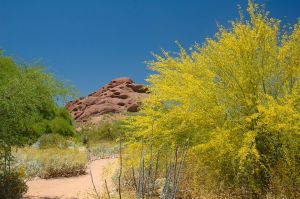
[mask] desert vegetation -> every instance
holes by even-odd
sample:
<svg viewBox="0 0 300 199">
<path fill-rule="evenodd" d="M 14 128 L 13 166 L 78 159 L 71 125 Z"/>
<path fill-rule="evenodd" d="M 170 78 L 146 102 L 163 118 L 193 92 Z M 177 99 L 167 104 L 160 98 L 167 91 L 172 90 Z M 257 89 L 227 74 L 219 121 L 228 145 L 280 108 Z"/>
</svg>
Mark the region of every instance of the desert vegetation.
<svg viewBox="0 0 300 199">
<path fill-rule="evenodd" d="M 280 20 L 271 18 L 260 6 L 249 1 L 247 16 L 240 11 L 241 18 L 231 22 L 231 28 L 220 26 L 214 38 L 207 39 L 203 45 L 195 44 L 188 52 L 179 45 L 180 53 L 170 53 L 164 50 L 162 55 L 155 55 L 156 60 L 148 62 L 149 66 L 155 73 L 147 79 L 150 84 L 151 96 L 145 100 L 139 115 L 128 118 L 128 146 L 129 154 L 141 145 L 141 138 L 146 144 L 153 143 L 153 152 L 156 153 L 162 145 L 167 145 L 166 149 L 159 152 L 168 155 L 169 149 L 177 146 L 183 146 L 188 138 L 190 142 L 190 147 L 184 170 L 180 184 L 182 197 L 191 198 L 262 198 L 266 197 L 277 198 L 299 198 L 300 176 L 299 158 L 300 140 L 298 129 L 299 125 L 299 72 L 300 32 L 299 23 L 286 30 Z M 129 164 L 134 164 L 131 156 Z M 138 162 L 138 154 L 134 159 Z"/>
<path fill-rule="evenodd" d="M 94 193 L 88 198 L 136 198 L 140 199 L 211 198 L 300 198 L 300 116 L 299 111 L 300 67 L 300 22 L 292 26 L 285 25 L 278 19 L 271 18 L 262 6 L 249 1 L 247 11 L 240 10 L 240 18 L 232 21 L 229 27 L 219 26 L 218 31 L 213 38 L 209 38 L 202 44 L 195 44 L 187 51 L 178 43 L 179 53 L 174 53 L 163 50 L 161 55 L 154 54 L 155 60 L 147 62 L 153 74 L 148 77 L 147 97 L 143 98 L 142 105 L 137 112 L 124 113 L 120 118 L 90 125 L 85 117 L 81 118 L 87 125 L 76 123 L 66 108 L 61 106 L 69 97 L 76 98 L 76 90 L 63 82 L 56 79 L 41 66 L 23 65 L 16 63 L 12 58 L 0 54 L 0 198 L 22 198 L 28 188 L 25 181 L 37 177 L 44 179 L 82 175 L 87 174 L 87 167 L 90 162 L 102 158 L 117 157 L 119 162 L 118 167 L 111 167 L 113 186 L 108 186 L 107 179 L 103 179 L 105 187 L 100 194 L 94 186 Z M 75 101 L 81 108 L 81 103 L 90 99 Z M 145 88 L 140 85 L 126 84 L 132 87 Z M 114 90 L 114 98 L 117 104 L 118 96 Z"/>
</svg>

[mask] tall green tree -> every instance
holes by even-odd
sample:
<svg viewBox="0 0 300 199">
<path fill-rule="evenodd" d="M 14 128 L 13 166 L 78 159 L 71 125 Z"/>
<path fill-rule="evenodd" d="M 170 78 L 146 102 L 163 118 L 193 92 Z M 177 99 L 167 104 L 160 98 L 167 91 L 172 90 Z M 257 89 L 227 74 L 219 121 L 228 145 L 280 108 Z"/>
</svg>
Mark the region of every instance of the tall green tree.
<svg viewBox="0 0 300 199">
<path fill-rule="evenodd" d="M 0 146 L 6 153 L 10 153 L 11 147 L 14 146 L 21 146 L 32 142 L 44 133 L 50 133 L 54 130 L 66 135 L 71 135 L 74 130 L 72 126 L 72 122 L 67 112 L 58 106 L 58 104 L 61 100 L 65 100 L 69 96 L 74 96 L 74 90 L 70 87 L 65 86 L 63 82 L 56 80 L 53 75 L 44 71 L 43 67 L 37 66 L 21 66 L 15 63 L 11 57 L 7 57 L 0 55 Z"/>
<path fill-rule="evenodd" d="M 34 142 L 38 137 L 44 133 L 58 133 L 69 136 L 73 134 L 74 130 L 71 118 L 68 112 L 57 104 L 63 101 L 69 96 L 74 96 L 74 89 L 65 85 L 63 82 L 56 80 L 52 74 L 46 73 L 43 67 L 39 66 L 21 66 L 15 63 L 11 57 L 5 57 L 0 53 L 0 198 L 20 199 L 26 191 L 27 187 L 22 177 L 18 171 L 11 169 L 11 162 L 13 161 L 12 150 L 13 147 L 19 147 Z"/>
</svg>

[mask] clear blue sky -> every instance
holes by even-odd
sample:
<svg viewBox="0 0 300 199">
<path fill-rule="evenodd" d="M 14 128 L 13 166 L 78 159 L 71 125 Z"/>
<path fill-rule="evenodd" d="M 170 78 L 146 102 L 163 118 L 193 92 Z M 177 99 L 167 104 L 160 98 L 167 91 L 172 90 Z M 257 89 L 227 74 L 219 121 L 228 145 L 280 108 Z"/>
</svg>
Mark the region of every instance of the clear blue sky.
<svg viewBox="0 0 300 199">
<path fill-rule="evenodd" d="M 238 17 L 237 7 L 239 3 L 245 10 L 248 0 L 118 0 L 4 0 L 0 0 L 0 48 L 4 49 L 6 55 L 11 55 L 19 62 L 40 62 L 58 77 L 67 80 L 81 91 L 81 95 L 85 95 L 97 89 L 112 79 L 121 76 L 127 76 L 132 78 L 137 82 L 143 83 L 149 72 L 144 61 L 152 59 L 151 52 L 159 53 L 161 48 L 172 51 L 178 50 L 173 42 L 177 40 L 186 48 L 190 46 L 195 42 L 202 43 L 206 37 L 211 37 L 216 31 L 216 23 L 228 26 L 228 21 Z M 258 3 L 266 3 L 267 10 L 271 11 L 271 16 L 282 19 L 286 16 L 285 22 L 295 23 L 300 15 L 300 0 L 257 0 Z"/>
</svg>

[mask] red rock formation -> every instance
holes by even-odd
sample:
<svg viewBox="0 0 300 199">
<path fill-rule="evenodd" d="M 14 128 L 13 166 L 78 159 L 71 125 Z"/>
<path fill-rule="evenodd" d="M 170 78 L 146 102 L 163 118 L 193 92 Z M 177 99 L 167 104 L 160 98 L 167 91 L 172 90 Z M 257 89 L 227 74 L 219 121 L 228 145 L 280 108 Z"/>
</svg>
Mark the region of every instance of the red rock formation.
<svg viewBox="0 0 300 199">
<path fill-rule="evenodd" d="M 66 107 L 69 111 L 76 122 L 81 123 L 98 123 L 102 121 L 104 115 L 108 113 L 123 114 L 126 112 L 137 112 L 143 98 L 145 98 L 148 94 L 148 88 L 141 84 L 135 84 L 131 79 L 123 77 L 124 78 L 118 78 L 113 80 L 108 84 L 104 86 L 97 91 L 90 94 L 86 97 L 71 101 L 66 104 Z"/>
</svg>

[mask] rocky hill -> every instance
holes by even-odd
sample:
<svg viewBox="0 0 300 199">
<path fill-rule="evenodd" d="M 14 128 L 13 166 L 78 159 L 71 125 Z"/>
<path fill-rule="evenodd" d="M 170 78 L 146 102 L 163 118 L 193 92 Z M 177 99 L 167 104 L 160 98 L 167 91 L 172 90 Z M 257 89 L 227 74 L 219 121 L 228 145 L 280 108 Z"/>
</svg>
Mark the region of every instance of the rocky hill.
<svg viewBox="0 0 300 199">
<path fill-rule="evenodd" d="M 121 117 L 127 112 L 137 112 L 141 104 L 142 99 L 148 96 L 148 88 L 141 84 L 136 84 L 129 78 L 123 77 L 121 78 L 113 79 L 112 81 L 101 88 L 85 97 L 80 98 L 76 100 L 71 101 L 66 104 L 66 108 L 68 109 L 75 121 L 79 124 L 97 124 L 102 122 L 108 119 L 115 119 Z"/>
</svg>

